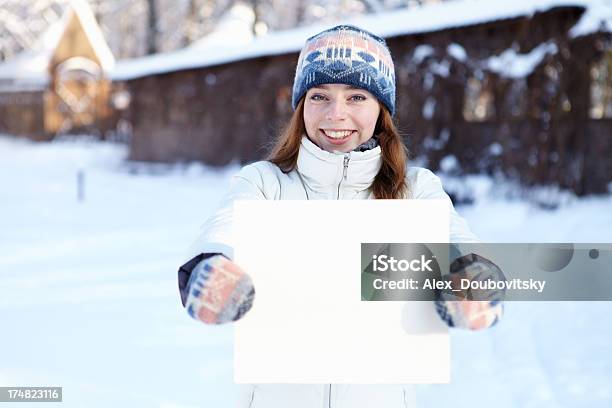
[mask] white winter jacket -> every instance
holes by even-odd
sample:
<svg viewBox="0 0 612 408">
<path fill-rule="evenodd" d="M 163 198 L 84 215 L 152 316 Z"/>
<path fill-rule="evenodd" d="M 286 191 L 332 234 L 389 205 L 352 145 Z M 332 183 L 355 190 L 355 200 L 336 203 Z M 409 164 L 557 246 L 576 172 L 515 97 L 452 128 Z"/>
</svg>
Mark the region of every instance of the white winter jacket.
<svg viewBox="0 0 612 408">
<path fill-rule="evenodd" d="M 230 189 L 213 215 L 204 223 L 201 234 L 190 250 L 188 260 L 202 253 L 221 253 L 233 260 L 232 214 L 233 200 L 252 199 L 280 200 L 285 199 L 373 199 L 369 188 L 380 168 L 382 159 L 380 146 L 364 152 L 332 153 L 323 150 L 303 136 L 297 163 L 297 169 L 286 174 L 271 162 L 261 161 L 245 166 L 232 180 Z M 238 408 L 403 408 L 416 406 L 414 387 L 409 385 L 357 385 L 339 384 L 305 385 L 285 384 L 261 384 L 242 387 Z M 409 167 L 407 172 L 408 198 L 419 199 L 450 199 L 443 189 L 439 178 L 425 168 Z M 450 242 L 475 242 L 476 238 L 471 232 L 465 220 L 456 213 L 451 204 Z"/>
</svg>

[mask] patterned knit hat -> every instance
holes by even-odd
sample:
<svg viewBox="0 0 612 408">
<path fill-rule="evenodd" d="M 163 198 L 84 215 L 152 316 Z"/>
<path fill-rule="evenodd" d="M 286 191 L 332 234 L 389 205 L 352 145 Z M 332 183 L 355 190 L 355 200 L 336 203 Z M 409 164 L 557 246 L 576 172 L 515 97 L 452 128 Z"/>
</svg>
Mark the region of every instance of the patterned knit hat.
<svg viewBox="0 0 612 408">
<path fill-rule="evenodd" d="M 393 116 L 395 112 L 395 76 L 394 67 L 390 52 L 384 40 L 376 35 L 354 26 L 346 25 L 339 25 L 315 35 L 307 40 L 299 56 L 293 87 L 292 105 L 295 110 L 299 101 L 310 88 L 323 84 L 347 84 L 366 90 L 376 96 L 379 101 L 383 103 Z"/>
</svg>

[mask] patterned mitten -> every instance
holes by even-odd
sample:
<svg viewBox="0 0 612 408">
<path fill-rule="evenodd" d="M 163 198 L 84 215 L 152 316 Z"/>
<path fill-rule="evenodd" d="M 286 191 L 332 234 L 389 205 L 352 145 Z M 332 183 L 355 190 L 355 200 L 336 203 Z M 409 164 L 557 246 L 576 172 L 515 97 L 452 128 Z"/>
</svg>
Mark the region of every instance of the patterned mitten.
<svg viewBox="0 0 612 408">
<path fill-rule="evenodd" d="M 221 255 L 215 255 L 200 262 L 193 270 L 188 282 L 188 293 L 185 306 L 189 314 L 194 318 L 208 324 L 220 324 L 235 321 L 239 319 L 251 309 L 254 300 L 255 292 L 251 278 L 239 267 L 232 261 Z"/>
<path fill-rule="evenodd" d="M 481 290 L 473 291 L 468 289 L 459 295 L 451 291 L 440 291 L 439 298 L 435 303 L 436 309 L 442 320 L 446 322 L 448 326 L 472 330 L 478 330 L 490 327 L 496 324 L 503 314 L 503 305 L 502 300 L 505 294 L 504 290 Z M 467 279 L 471 281 L 484 281 L 488 279 L 500 280 L 505 278 L 499 267 L 489 260 L 476 254 L 469 254 L 455 260 L 450 267 L 450 278 L 453 288 L 460 288 L 461 279 Z"/>
</svg>

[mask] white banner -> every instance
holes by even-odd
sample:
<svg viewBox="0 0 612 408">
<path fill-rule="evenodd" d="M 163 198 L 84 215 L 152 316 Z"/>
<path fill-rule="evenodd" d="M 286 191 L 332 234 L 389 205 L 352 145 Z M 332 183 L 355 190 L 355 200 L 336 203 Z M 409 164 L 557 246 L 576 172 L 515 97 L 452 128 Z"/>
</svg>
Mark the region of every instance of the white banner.
<svg viewBox="0 0 612 408">
<path fill-rule="evenodd" d="M 450 379 L 450 346 L 447 328 L 437 315 L 431 302 L 361 302 L 360 289 L 360 244 L 364 242 L 449 242 L 449 210 L 447 202 L 440 200 L 384 200 L 310 201 L 292 200 L 288 201 L 239 201 L 234 206 L 235 260 L 253 279 L 256 295 L 252 310 L 235 326 L 234 380 L 238 383 L 447 383 Z"/>
</svg>

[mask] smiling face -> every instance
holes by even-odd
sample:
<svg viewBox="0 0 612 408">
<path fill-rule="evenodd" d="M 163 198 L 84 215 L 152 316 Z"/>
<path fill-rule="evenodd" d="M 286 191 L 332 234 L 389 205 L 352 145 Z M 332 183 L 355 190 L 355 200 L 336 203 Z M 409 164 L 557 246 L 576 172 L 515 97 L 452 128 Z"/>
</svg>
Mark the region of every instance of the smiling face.
<svg viewBox="0 0 612 408">
<path fill-rule="evenodd" d="M 325 84 L 309 89 L 305 96 L 304 107 L 304 122 L 307 134 L 310 140 L 324 150 L 331 152 L 336 151 L 349 152 L 372 137 L 380 111 L 379 101 L 368 91 L 343 84 Z"/>
</svg>

